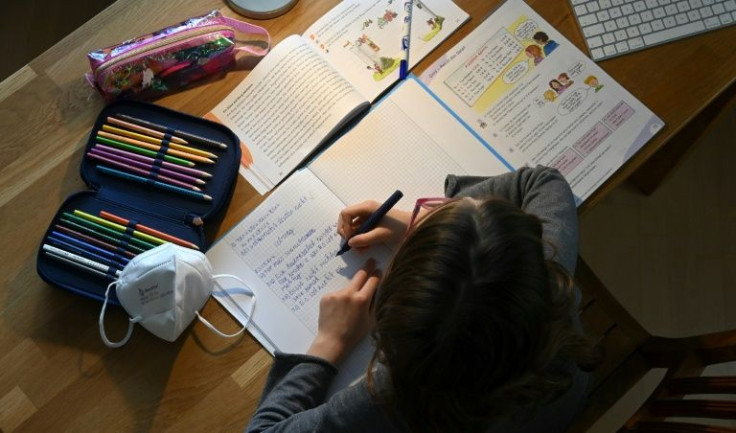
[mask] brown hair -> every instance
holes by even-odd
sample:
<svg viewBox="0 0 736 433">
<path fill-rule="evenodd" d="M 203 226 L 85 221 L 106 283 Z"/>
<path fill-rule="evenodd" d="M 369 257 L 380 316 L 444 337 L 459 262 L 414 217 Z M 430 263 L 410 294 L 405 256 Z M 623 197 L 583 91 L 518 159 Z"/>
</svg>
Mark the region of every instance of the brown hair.
<svg viewBox="0 0 736 433">
<path fill-rule="evenodd" d="M 571 383 L 570 370 L 572 362 L 584 363 L 593 359 L 586 340 L 578 334 L 573 325 L 574 304 L 571 280 L 560 266 L 544 259 L 541 221 L 505 200 L 492 198 L 481 201 L 466 199 L 452 201 L 431 213 L 409 235 L 395 256 L 383 280 L 375 301 L 376 326 L 374 332 L 376 350 L 367 374 L 368 386 L 374 396 L 383 400 L 395 420 L 415 432 L 463 432 L 483 429 L 494 419 L 524 407 L 533 407 L 550 401 L 565 391 Z M 375 386 L 373 368 L 376 362 L 386 364 L 389 388 L 382 393 Z"/>
</svg>

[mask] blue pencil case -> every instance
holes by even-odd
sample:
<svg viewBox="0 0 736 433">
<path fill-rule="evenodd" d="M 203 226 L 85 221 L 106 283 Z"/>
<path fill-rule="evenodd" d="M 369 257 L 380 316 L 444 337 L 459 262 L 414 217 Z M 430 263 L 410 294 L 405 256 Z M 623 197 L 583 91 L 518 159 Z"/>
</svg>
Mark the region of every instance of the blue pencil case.
<svg viewBox="0 0 736 433">
<path fill-rule="evenodd" d="M 116 273 L 134 256 L 163 242 L 173 242 L 205 252 L 227 208 L 236 184 L 241 153 L 237 136 L 224 125 L 146 102 L 119 101 L 106 106 L 98 116 L 87 143 L 80 170 L 82 178 L 90 190 L 75 193 L 66 199 L 54 217 L 41 242 L 37 255 L 37 272 L 43 280 L 52 285 L 102 301 L 107 287 L 116 277 Z M 108 302 L 120 305 L 112 290 Z"/>
</svg>

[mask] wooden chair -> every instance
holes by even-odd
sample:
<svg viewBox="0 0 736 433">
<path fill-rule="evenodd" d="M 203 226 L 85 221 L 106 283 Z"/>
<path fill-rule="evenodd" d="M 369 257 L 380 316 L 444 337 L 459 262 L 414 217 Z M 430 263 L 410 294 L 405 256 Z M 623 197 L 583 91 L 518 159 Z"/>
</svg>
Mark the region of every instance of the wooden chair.
<svg viewBox="0 0 736 433">
<path fill-rule="evenodd" d="M 602 361 L 594 371 L 591 392 L 587 407 L 579 414 L 569 432 L 583 433 L 652 368 L 666 368 L 665 376 L 649 398 L 629 420 L 619 429 L 619 433 L 686 433 L 735 433 L 736 428 L 724 427 L 703 423 L 718 419 L 736 419 L 736 401 L 713 399 L 710 395 L 723 394 L 736 395 L 736 377 L 704 377 L 699 375 L 707 365 L 736 360 L 736 330 L 683 338 L 665 338 L 650 335 L 615 299 L 583 260 L 579 258 L 575 277 L 583 294 L 580 314 L 586 331 L 596 338 L 603 353 Z M 699 419 L 692 422 L 667 421 L 670 417 Z M 709 396 L 706 398 L 683 398 L 693 394 Z"/>
</svg>

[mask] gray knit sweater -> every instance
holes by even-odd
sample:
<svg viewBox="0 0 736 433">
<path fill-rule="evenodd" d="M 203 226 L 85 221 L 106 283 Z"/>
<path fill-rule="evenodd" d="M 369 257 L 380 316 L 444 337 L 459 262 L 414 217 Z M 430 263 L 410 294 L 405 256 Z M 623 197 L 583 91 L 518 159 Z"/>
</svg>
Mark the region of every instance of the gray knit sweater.
<svg viewBox="0 0 736 433">
<path fill-rule="evenodd" d="M 245 432 L 301 432 L 352 433 L 366 432 L 381 433 L 397 433 L 406 431 L 388 418 L 380 405 L 370 396 L 364 380 L 327 398 L 327 390 L 337 371 L 333 365 L 319 358 L 303 355 L 277 353 L 257 411 Z M 492 195 L 506 198 L 528 213 L 535 214 L 543 220 L 543 236 L 547 243 L 545 255 L 563 265 L 572 275 L 577 258 L 578 248 L 577 215 L 572 193 L 566 181 L 556 170 L 542 167 L 520 169 L 516 172 L 488 178 L 447 176 L 445 190 L 447 196 L 469 196 L 478 198 Z M 526 413 L 511 419 L 500 420 L 493 425 L 489 432 L 536 432 L 555 433 L 564 431 L 585 399 L 589 375 L 571 366 L 573 373 L 573 385 L 564 395 L 533 413 Z M 386 380 L 385 370 L 379 368 L 376 374 L 378 387 L 385 386 Z"/>
</svg>

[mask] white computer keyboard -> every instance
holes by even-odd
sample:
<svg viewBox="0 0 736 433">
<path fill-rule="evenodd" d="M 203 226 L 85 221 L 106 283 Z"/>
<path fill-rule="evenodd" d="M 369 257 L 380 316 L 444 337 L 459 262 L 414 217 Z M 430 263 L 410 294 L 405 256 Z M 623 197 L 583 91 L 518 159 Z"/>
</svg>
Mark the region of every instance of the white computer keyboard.
<svg viewBox="0 0 736 433">
<path fill-rule="evenodd" d="M 736 0 L 570 0 L 593 60 L 600 60 L 639 50 L 674 40 L 731 25 L 736 22 Z"/>
</svg>

